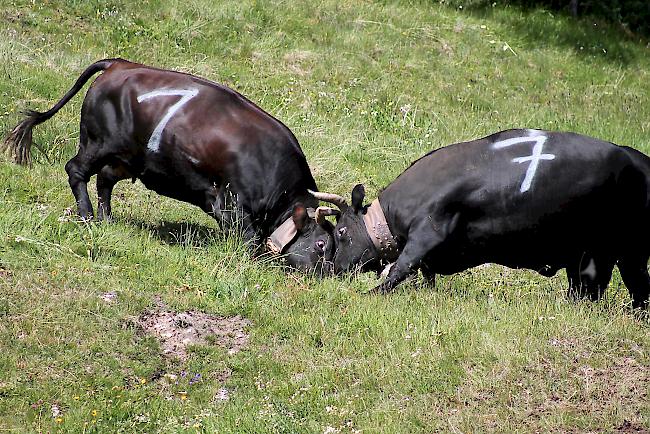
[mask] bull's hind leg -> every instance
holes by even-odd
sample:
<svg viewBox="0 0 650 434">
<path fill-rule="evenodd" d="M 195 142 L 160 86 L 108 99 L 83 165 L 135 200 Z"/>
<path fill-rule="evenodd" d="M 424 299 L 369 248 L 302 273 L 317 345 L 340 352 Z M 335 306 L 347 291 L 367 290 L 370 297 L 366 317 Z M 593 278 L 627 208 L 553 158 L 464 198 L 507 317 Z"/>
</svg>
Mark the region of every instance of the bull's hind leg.
<svg viewBox="0 0 650 434">
<path fill-rule="evenodd" d="M 65 165 L 65 169 L 68 174 L 68 178 L 69 184 L 76 201 L 78 213 L 82 218 L 87 220 L 92 219 L 94 215 L 87 189 L 87 184 L 92 174 L 83 160 L 80 156 L 82 150 Z"/>
<path fill-rule="evenodd" d="M 569 289 L 568 293 L 570 298 L 577 299 L 589 297 L 590 300 L 596 301 L 601 298 L 610 282 L 615 260 L 602 256 L 592 255 L 585 253 L 573 264 L 567 267 L 567 275 L 569 283 Z"/>
<path fill-rule="evenodd" d="M 76 201 L 78 209 L 78 214 L 84 219 L 92 219 L 94 215 L 87 189 L 87 184 L 91 176 L 97 173 L 101 168 L 105 166 L 107 158 L 106 147 L 102 144 L 88 139 L 85 127 L 82 124 L 80 132 L 80 145 L 77 155 L 66 163 L 65 169 L 68 174 L 68 181 Z"/>
<path fill-rule="evenodd" d="M 641 255 L 632 257 L 625 257 L 618 261 L 618 265 L 623 281 L 628 289 L 632 300 L 633 307 L 638 308 L 647 309 L 650 295 L 650 276 L 648 272 L 648 255 Z"/>
<path fill-rule="evenodd" d="M 111 207 L 111 198 L 113 189 L 116 183 L 123 179 L 127 179 L 131 176 L 127 170 L 122 166 L 114 166 L 108 165 L 103 167 L 97 175 L 97 185 L 98 203 L 97 212 L 98 220 L 105 220 L 110 221 L 112 216 Z"/>
</svg>

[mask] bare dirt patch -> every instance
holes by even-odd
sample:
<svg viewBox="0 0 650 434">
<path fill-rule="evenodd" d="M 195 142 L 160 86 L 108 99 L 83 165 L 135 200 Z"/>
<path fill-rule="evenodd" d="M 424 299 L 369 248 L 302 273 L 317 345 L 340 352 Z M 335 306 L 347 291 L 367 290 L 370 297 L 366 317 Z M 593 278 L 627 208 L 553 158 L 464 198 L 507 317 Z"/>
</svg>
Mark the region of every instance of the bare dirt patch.
<svg viewBox="0 0 650 434">
<path fill-rule="evenodd" d="M 105 292 L 100 295 L 100 297 L 104 302 L 109 304 L 114 303 L 117 299 L 118 296 L 116 291 L 110 291 L 109 292 Z"/>
<path fill-rule="evenodd" d="M 14 23 L 23 21 L 24 15 L 25 14 L 19 11 L 6 11 L 2 16 L 2 20 L 12 23 Z"/>
<path fill-rule="evenodd" d="M 618 429 L 614 432 L 621 433 L 629 433 L 646 434 L 650 433 L 650 430 L 644 428 L 639 425 L 634 424 L 627 420 L 625 420 L 621 426 L 617 428 Z"/>
<path fill-rule="evenodd" d="M 136 321 L 137 325 L 146 333 L 155 337 L 160 343 L 165 356 L 184 360 L 188 359 L 187 348 L 191 345 L 202 345 L 215 344 L 227 349 L 229 354 L 234 354 L 246 347 L 249 341 L 249 336 L 245 330 L 252 322 L 240 316 L 228 317 L 222 317 L 198 311 L 175 312 L 168 310 L 145 311 Z"/>
</svg>

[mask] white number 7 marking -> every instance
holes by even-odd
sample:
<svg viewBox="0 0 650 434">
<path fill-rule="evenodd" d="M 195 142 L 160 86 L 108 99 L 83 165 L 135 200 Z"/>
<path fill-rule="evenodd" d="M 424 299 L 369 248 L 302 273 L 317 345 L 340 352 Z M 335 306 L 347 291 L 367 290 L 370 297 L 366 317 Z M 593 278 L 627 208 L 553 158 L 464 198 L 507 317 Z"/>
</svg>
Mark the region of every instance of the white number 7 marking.
<svg viewBox="0 0 650 434">
<path fill-rule="evenodd" d="M 181 107 L 198 94 L 198 89 L 190 89 L 186 90 L 182 89 L 166 89 L 164 90 L 157 90 L 138 96 L 137 99 L 138 103 L 157 97 L 164 96 L 181 96 L 180 100 L 171 106 L 155 128 L 149 139 L 147 146 L 152 152 L 158 152 L 163 130 L 172 117 Z"/>
<path fill-rule="evenodd" d="M 529 137 L 517 137 L 503 140 L 493 144 L 493 149 L 500 149 L 521 143 L 530 142 L 535 142 L 532 152 L 532 155 L 524 157 L 519 157 L 512 159 L 512 162 L 521 163 L 530 162 L 523 181 L 520 188 L 520 192 L 523 193 L 529 190 L 540 160 L 551 160 L 555 159 L 555 155 L 542 153 L 543 146 L 548 137 L 541 135 L 537 136 Z"/>
</svg>

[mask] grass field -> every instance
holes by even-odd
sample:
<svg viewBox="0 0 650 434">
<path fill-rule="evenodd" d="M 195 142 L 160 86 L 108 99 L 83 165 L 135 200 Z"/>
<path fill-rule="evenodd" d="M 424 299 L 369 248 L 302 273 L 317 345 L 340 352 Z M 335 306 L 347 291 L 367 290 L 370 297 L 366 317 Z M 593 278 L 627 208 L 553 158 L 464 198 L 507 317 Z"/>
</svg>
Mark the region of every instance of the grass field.
<svg viewBox="0 0 650 434">
<path fill-rule="evenodd" d="M 365 294 L 377 282 L 373 275 L 325 279 L 285 272 L 274 261 L 252 259 L 237 237 L 225 238 L 199 209 L 156 195 L 137 183 L 118 183 L 113 206 L 114 224 L 86 224 L 67 214 L 74 203 L 62 165 L 76 153 L 81 95 L 76 96 L 56 117 L 35 129 L 35 139 L 48 156 L 35 150 L 33 168 L 20 167 L 0 158 L 0 432 L 389 432 L 648 432 L 650 428 L 650 323 L 629 313 L 629 298 L 617 270 L 603 302 L 576 304 L 565 300 L 565 273 L 549 278 L 490 265 L 439 279 L 434 289 L 416 280 L 389 297 Z M 365 182 L 370 199 L 422 153 L 514 126 L 575 131 L 650 152 L 650 45 L 603 23 L 569 18 L 542 10 L 523 11 L 496 3 L 491 9 L 469 12 L 459 2 L 335 1 L 82 0 L 0 1 L 0 133 L 14 127 L 23 108 L 47 109 L 64 94 L 85 67 L 99 58 L 117 56 L 152 65 L 194 73 L 235 88 L 285 123 L 297 135 L 321 189 L 347 195 L 356 182 Z M 140 314 L 162 307 L 176 311 L 202 311 L 224 317 L 241 316 L 251 322 L 244 330 L 251 340 L 239 353 L 214 344 L 192 346 L 186 360 L 164 357 L 158 342 L 137 325 Z"/>
</svg>

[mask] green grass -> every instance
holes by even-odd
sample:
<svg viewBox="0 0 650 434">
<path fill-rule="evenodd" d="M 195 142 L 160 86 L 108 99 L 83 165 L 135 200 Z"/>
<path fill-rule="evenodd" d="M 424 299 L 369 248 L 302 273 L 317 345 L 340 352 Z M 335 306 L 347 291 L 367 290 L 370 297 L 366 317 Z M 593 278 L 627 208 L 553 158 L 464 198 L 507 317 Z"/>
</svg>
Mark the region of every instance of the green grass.
<svg viewBox="0 0 650 434">
<path fill-rule="evenodd" d="M 533 273 L 489 266 L 438 279 L 435 289 L 415 280 L 390 297 L 365 294 L 377 282 L 372 275 L 325 279 L 285 272 L 272 262 L 252 259 L 240 241 L 220 235 L 213 221 L 196 208 L 158 196 L 138 183 L 123 182 L 116 187 L 113 224 L 85 224 L 65 217 L 65 209 L 75 206 L 62 165 L 75 154 L 82 97 L 77 95 L 56 117 L 35 129 L 35 139 L 46 151 L 51 164 L 37 151 L 32 169 L 0 161 L 0 432 L 357 432 L 614 432 L 625 427 L 650 429 L 650 335 L 647 321 L 629 314 L 629 298 L 617 271 L 603 303 L 573 303 L 564 300 L 565 275 L 547 279 Z M 470 12 L 432 2 L 272 1 L 143 0 L 139 2 L 87 0 L 17 1 L 0 2 L 0 131 L 8 131 L 19 119 L 19 109 L 47 109 L 61 97 L 87 65 L 102 57 L 118 56 L 161 67 L 191 72 L 231 86 L 286 123 L 298 137 L 321 189 L 347 195 L 356 182 L 365 182 L 369 199 L 417 158 L 431 149 L 515 126 L 576 131 L 650 152 L 650 48 L 599 22 L 499 6 Z M 220 315 L 242 315 L 252 321 L 250 346 L 233 356 L 217 346 L 194 347 L 185 363 L 164 358 L 156 341 L 141 334 L 132 320 L 156 303 L 156 296 L 175 310 L 202 310 Z M 168 383 L 163 374 L 201 373 L 200 383 Z M 106 303 L 99 297 L 110 290 L 119 294 L 115 303 Z M 230 393 L 227 402 L 216 398 L 223 387 Z M 61 410 L 59 421 L 51 415 L 53 405 Z"/>
</svg>

